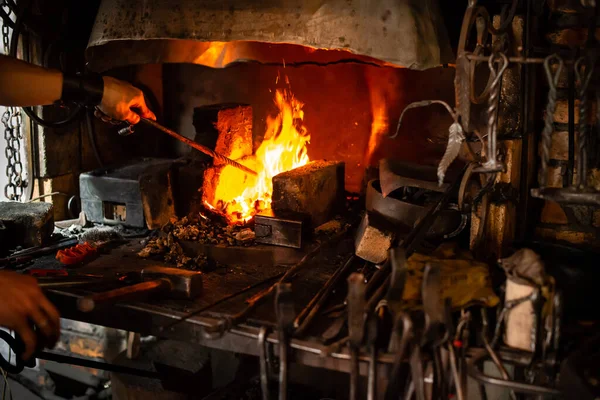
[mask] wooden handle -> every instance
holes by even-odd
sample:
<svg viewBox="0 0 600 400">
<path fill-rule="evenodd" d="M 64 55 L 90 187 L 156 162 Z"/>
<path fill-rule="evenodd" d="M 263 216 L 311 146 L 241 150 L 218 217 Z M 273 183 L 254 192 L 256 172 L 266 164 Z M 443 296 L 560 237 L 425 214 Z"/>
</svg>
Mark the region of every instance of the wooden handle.
<svg viewBox="0 0 600 400">
<path fill-rule="evenodd" d="M 172 290 L 172 282 L 165 278 L 136 284 L 112 290 L 91 295 L 78 299 L 77 304 L 78 310 L 84 312 L 90 312 L 94 310 L 96 306 L 113 304 L 126 301 L 139 300 L 144 298 L 149 295 L 154 293 Z"/>
</svg>

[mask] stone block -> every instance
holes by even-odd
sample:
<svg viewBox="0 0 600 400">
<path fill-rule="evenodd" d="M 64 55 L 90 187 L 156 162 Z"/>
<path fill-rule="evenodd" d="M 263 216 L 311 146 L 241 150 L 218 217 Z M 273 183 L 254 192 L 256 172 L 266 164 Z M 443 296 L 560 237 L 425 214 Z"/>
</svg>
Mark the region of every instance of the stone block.
<svg viewBox="0 0 600 400">
<path fill-rule="evenodd" d="M 29 247 L 45 245 L 49 240 L 54 228 L 53 208 L 51 204 L 39 202 L 26 203 L 10 202 L 0 202 L 0 221 L 4 224 L 5 228 L 3 242 L 3 246 L 14 247 L 18 246 Z"/>
<path fill-rule="evenodd" d="M 328 221 L 334 216 L 339 206 L 343 204 L 345 194 L 344 179 L 345 164 L 341 162 L 330 161 L 313 161 L 306 165 L 273 177 L 273 185 L 272 208 L 277 211 L 289 211 L 310 216 L 311 226 L 316 227 Z"/>
<path fill-rule="evenodd" d="M 359 257 L 367 261 L 377 264 L 383 263 L 388 257 L 388 252 L 394 238 L 394 230 L 384 218 L 375 213 L 367 212 L 363 217 L 356 234 L 355 243 L 355 254 Z"/>
<path fill-rule="evenodd" d="M 545 223 L 558 224 L 567 224 L 568 220 L 567 216 L 562 208 L 558 203 L 550 201 L 545 201 L 544 206 L 541 213 L 541 222 Z"/>
</svg>

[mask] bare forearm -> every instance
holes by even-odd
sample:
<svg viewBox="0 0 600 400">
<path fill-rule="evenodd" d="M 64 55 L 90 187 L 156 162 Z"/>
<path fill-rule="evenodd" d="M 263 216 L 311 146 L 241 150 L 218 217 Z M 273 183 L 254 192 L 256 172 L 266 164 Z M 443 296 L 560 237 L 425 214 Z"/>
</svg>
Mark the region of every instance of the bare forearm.
<svg viewBox="0 0 600 400">
<path fill-rule="evenodd" d="M 61 98 L 63 80 L 63 76 L 60 71 L 48 69 L 21 61 L 8 56 L 0 55 L 0 105 L 11 106 L 25 106 L 44 105 L 51 104 Z"/>
</svg>

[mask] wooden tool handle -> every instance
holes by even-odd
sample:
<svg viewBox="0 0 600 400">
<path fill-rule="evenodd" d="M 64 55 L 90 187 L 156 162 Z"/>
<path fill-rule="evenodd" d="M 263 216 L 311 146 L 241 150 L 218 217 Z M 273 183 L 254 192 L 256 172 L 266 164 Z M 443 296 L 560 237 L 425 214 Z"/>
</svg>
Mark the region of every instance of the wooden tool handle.
<svg viewBox="0 0 600 400">
<path fill-rule="evenodd" d="M 136 284 L 112 290 L 91 295 L 78 299 L 77 304 L 78 310 L 84 312 L 90 312 L 94 310 L 96 306 L 114 304 L 120 302 L 136 300 L 140 300 L 153 293 L 168 291 L 172 290 L 172 284 L 170 280 L 164 278 Z"/>
</svg>

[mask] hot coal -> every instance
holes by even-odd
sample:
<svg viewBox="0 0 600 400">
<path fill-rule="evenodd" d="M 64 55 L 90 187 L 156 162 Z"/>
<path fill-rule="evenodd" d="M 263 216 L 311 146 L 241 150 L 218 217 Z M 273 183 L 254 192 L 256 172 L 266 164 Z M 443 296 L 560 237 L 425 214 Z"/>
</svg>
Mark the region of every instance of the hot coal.
<svg viewBox="0 0 600 400">
<path fill-rule="evenodd" d="M 145 247 L 137 255 L 143 258 L 161 258 L 167 262 L 175 264 L 180 268 L 197 269 L 203 269 L 207 264 L 206 256 L 190 257 L 185 254 L 179 241 L 196 241 L 203 244 L 234 246 L 254 246 L 254 233 L 252 229 L 246 226 L 238 225 L 227 225 L 225 219 L 218 215 L 210 214 L 210 217 L 200 213 L 196 217 L 186 217 L 179 219 L 173 219 L 161 229 L 161 234 L 157 237 L 150 239 Z"/>
</svg>

